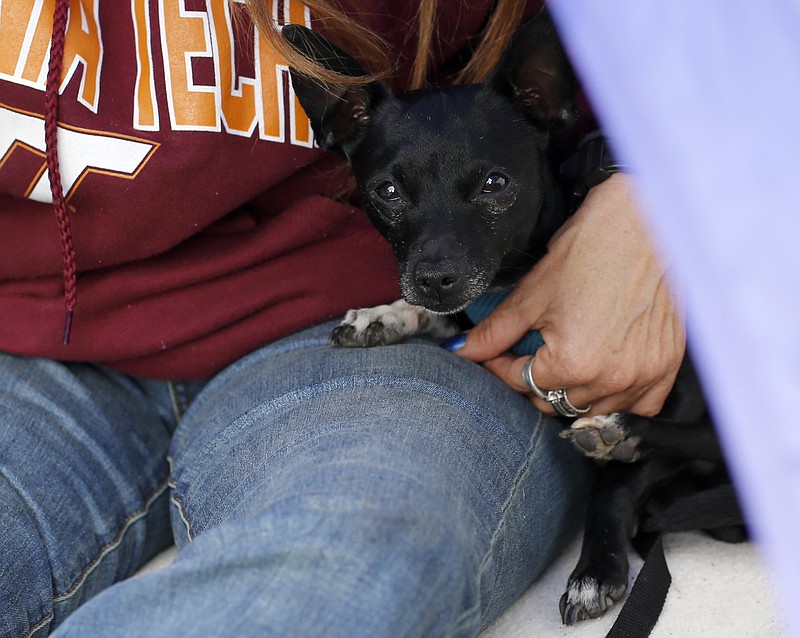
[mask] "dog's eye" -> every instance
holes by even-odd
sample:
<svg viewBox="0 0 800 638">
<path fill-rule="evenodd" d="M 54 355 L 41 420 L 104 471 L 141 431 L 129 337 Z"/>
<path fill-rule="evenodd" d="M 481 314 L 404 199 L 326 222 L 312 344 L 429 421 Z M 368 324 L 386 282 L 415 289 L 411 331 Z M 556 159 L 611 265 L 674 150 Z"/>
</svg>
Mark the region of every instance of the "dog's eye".
<svg viewBox="0 0 800 638">
<path fill-rule="evenodd" d="M 482 191 L 484 193 L 494 194 L 499 192 L 506 188 L 509 180 L 505 176 L 498 174 L 490 174 L 487 178 L 483 186 Z"/>
<path fill-rule="evenodd" d="M 400 199 L 399 191 L 393 182 L 387 180 L 378 185 L 375 189 L 375 192 L 378 196 L 381 199 L 388 202 L 393 202 Z"/>
</svg>

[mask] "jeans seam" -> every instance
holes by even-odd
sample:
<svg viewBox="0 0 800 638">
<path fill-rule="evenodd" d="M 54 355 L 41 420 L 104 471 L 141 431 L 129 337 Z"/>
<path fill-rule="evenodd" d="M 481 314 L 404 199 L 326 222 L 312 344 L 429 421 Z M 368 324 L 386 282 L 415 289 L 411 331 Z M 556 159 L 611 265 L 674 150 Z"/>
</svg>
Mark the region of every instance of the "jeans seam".
<svg viewBox="0 0 800 638">
<path fill-rule="evenodd" d="M 43 627 L 50 623 L 54 619 L 54 614 L 55 613 L 51 612 L 38 621 L 25 633 L 23 638 L 29 638 L 37 632 Z"/>
<path fill-rule="evenodd" d="M 179 422 L 185 413 L 188 406 L 186 395 L 186 390 L 185 385 L 179 382 L 172 381 L 167 383 L 174 416 Z"/>
<path fill-rule="evenodd" d="M 96 556 L 83 570 L 75 582 L 67 590 L 53 598 L 53 604 L 64 602 L 73 596 L 83 585 L 88 577 L 100 563 L 104 557 L 120 545 L 130 527 L 147 514 L 153 504 L 167 490 L 169 478 L 167 477 L 148 495 L 142 508 L 133 512 L 125 518 L 119 531 L 113 540 L 101 547 Z"/>
<path fill-rule="evenodd" d="M 194 540 L 194 535 L 191 529 L 191 524 L 185 512 L 185 508 L 183 503 L 178 496 L 173 495 L 170 500 L 177 509 L 180 518 L 184 525 L 187 537 L 190 542 Z"/>
<path fill-rule="evenodd" d="M 169 479 L 168 484 L 171 491 L 170 502 L 176 507 L 179 516 L 184 525 L 188 541 L 193 541 L 194 536 L 191 529 L 191 524 L 185 511 L 184 503 L 176 493 L 177 482 L 173 479 L 173 473 L 174 461 L 172 457 L 168 455 L 167 460 L 169 467 Z M 173 529 L 173 535 L 175 532 Z"/>
<path fill-rule="evenodd" d="M 190 542 L 194 540 L 194 535 L 191 529 L 191 524 L 186 514 L 184 505 L 180 498 L 174 494 L 174 491 L 170 499 L 173 504 L 176 508 L 179 516 L 184 525 L 187 537 Z M 173 489 L 174 485 L 172 485 Z"/>
<path fill-rule="evenodd" d="M 478 583 L 484 574 L 494 550 L 499 536 L 505 527 L 507 513 L 516 495 L 524 477 L 531 467 L 532 460 L 537 450 L 538 442 L 542 435 L 543 427 L 541 427 L 543 417 L 540 413 L 538 422 L 534 428 L 524 462 L 517 473 L 512 487 L 506 500 L 503 505 L 498 523 L 493 533 L 488 549 L 481 562 L 477 575 Z M 454 628 L 459 628 L 463 622 L 467 621 L 476 611 L 480 611 L 481 601 L 479 596 L 477 605 L 463 612 L 455 624 Z M 499 575 L 502 565 L 497 565 L 497 572 Z"/>
</svg>

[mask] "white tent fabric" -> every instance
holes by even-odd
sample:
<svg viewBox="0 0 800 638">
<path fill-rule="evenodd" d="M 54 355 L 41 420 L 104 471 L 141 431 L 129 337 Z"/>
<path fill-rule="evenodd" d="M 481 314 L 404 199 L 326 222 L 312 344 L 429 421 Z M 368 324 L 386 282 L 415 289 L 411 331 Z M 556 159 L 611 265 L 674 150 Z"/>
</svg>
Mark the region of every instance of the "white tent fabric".
<svg viewBox="0 0 800 638">
<path fill-rule="evenodd" d="M 674 0 L 655 2 L 639 0 L 553 0 L 548 4 L 594 106 L 619 155 L 633 167 L 644 208 L 673 279 L 685 299 L 691 345 L 755 536 L 778 583 L 777 599 L 787 609 L 794 636 L 800 636 L 800 547 L 796 539 L 800 521 L 800 286 L 800 217 L 797 200 L 800 189 L 800 3 L 796 0 Z"/>
</svg>

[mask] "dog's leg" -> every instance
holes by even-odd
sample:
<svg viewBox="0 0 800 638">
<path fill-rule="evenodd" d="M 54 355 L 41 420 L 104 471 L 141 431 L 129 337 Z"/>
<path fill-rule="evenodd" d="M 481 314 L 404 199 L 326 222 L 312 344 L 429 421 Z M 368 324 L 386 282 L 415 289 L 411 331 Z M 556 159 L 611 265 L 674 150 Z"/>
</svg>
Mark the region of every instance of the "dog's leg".
<svg viewBox="0 0 800 638">
<path fill-rule="evenodd" d="M 575 421 L 570 428 L 561 432 L 562 438 L 568 439 L 579 452 L 588 457 L 600 460 L 615 460 L 629 463 L 656 456 L 681 460 L 689 458 L 719 462 L 723 460 L 721 449 L 711 421 L 699 421 L 691 423 L 681 423 L 656 417 L 644 417 L 629 413 L 615 413 L 582 418 Z"/>
<path fill-rule="evenodd" d="M 628 585 L 628 556 L 629 540 L 636 534 L 640 509 L 649 496 L 653 487 L 672 473 L 676 463 L 660 459 L 655 459 L 632 465 L 611 462 L 599 468 L 587 509 L 585 530 L 580 558 L 568 581 L 566 590 L 559 603 L 563 623 L 569 625 L 581 620 L 599 617 L 624 595 Z"/>
<path fill-rule="evenodd" d="M 438 340 L 443 340 L 458 333 L 459 329 L 455 320 L 449 316 L 436 314 L 420 306 L 412 306 L 402 299 L 391 304 L 348 311 L 340 325 L 333 330 L 331 337 L 332 344 L 336 346 L 353 347 L 368 347 L 398 343 L 409 337 L 423 335 Z"/>
</svg>

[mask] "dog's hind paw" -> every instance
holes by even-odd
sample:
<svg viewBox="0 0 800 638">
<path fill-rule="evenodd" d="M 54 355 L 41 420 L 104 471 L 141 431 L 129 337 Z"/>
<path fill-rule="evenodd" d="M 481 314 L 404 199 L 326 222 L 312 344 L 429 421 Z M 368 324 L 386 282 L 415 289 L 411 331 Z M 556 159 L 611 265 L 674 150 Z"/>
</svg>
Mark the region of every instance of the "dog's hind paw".
<svg viewBox="0 0 800 638">
<path fill-rule="evenodd" d="M 582 418 L 575 421 L 570 428 L 562 431 L 560 436 L 571 441 L 574 447 L 585 456 L 599 460 L 613 460 L 631 463 L 637 461 L 641 456 L 638 446 L 640 438 L 636 436 L 631 436 L 624 424 L 623 414 L 615 413 Z"/>
<path fill-rule="evenodd" d="M 582 578 L 570 579 L 567 590 L 562 596 L 559 602 L 559 608 L 563 624 L 572 625 L 576 622 L 601 616 L 617 601 L 621 599 L 627 587 L 626 583 L 620 584 L 612 584 L 601 581 L 595 578 L 586 576 Z"/>
</svg>

